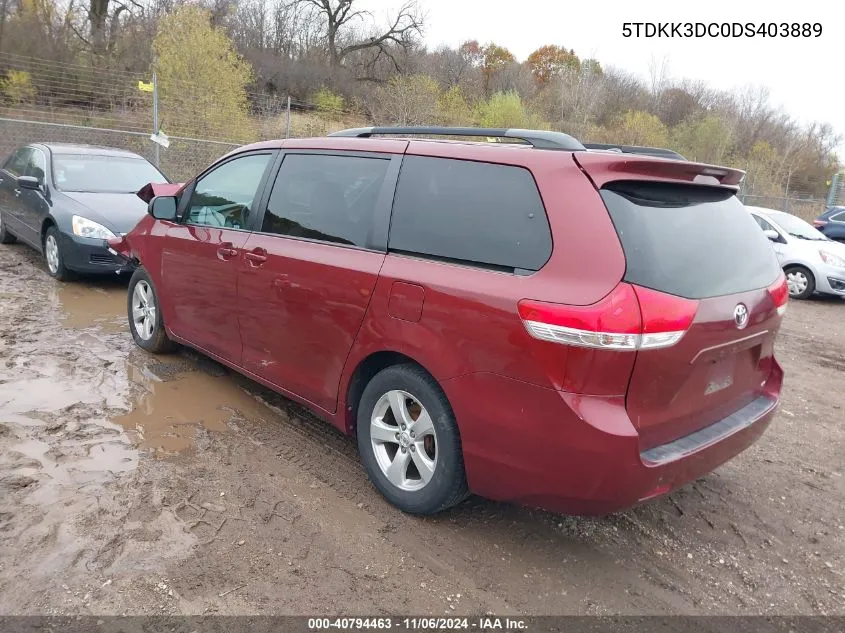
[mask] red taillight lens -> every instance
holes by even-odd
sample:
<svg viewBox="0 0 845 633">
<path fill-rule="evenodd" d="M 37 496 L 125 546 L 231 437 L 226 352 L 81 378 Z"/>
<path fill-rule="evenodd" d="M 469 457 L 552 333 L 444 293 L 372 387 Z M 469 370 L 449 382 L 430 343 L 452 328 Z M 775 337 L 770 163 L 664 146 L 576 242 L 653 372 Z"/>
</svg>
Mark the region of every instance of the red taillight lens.
<svg viewBox="0 0 845 633">
<path fill-rule="evenodd" d="M 781 273 L 777 281 L 767 288 L 768 292 L 772 298 L 777 310 L 778 315 L 783 315 L 785 312 L 787 307 L 789 296 L 788 285 L 785 276 Z"/>
<path fill-rule="evenodd" d="M 541 340 L 582 347 L 622 351 L 666 347 L 673 345 L 679 341 L 694 319 L 698 302 L 668 295 L 651 290 L 621 283 L 605 298 L 589 306 L 573 306 L 526 300 L 519 301 L 519 313 L 530 335 Z"/>
<path fill-rule="evenodd" d="M 813 226 L 818 227 L 822 227 L 826 225 L 828 221 L 818 220 L 814 220 L 813 222 Z"/>
</svg>

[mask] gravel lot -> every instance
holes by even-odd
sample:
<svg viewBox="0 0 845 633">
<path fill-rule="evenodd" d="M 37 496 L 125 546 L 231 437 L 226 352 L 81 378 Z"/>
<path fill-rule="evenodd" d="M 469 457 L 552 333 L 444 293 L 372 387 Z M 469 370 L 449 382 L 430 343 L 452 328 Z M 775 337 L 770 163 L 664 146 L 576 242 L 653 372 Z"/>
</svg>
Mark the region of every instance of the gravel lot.
<svg viewBox="0 0 845 633">
<path fill-rule="evenodd" d="M 36 253 L 17 245 L 0 247 L 0 614 L 513 614 L 845 614 L 845 301 L 791 302 L 777 348 L 787 376 L 782 410 L 760 442 L 731 463 L 682 490 L 626 513 L 600 519 L 572 518 L 474 499 L 439 517 L 421 520 L 395 511 L 370 486 L 358 462 L 354 442 L 283 399 L 191 352 L 156 358 L 134 348 L 125 320 L 125 281 L 105 279 L 60 285 L 48 277 Z"/>
</svg>

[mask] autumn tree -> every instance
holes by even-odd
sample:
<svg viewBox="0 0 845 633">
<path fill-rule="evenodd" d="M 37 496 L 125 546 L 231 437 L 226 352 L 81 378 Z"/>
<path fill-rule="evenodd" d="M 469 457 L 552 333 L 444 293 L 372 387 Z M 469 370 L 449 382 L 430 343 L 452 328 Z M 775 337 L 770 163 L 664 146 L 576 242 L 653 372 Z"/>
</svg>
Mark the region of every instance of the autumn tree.
<svg viewBox="0 0 845 633">
<path fill-rule="evenodd" d="M 194 5 L 185 5 L 161 19 L 153 44 L 160 95 L 162 128 L 169 135 L 220 139 L 241 142 L 252 140 L 255 134 L 248 112 L 247 86 L 253 81 L 253 69 L 236 51 L 232 42 L 221 28 L 212 26 L 209 12 Z"/>
<path fill-rule="evenodd" d="M 564 47 L 553 45 L 545 45 L 532 52 L 526 60 L 535 79 L 540 84 L 547 84 L 551 79 L 560 75 L 566 69 L 577 70 L 580 65 L 579 59 L 572 50 L 567 51 Z"/>
<path fill-rule="evenodd" d="M 478 125 L 482 127 L 499 128 L 544 128 L 548 127 L 541 119 L 529 111 L 517 92 L 499 92 L 492 95 L 490 99 L 477 104 L 475 113 Z"/>
<path fill-rule="evenodd" d="M 645 111 L 628 111 L 623 116 L 616 127 L 610 131 L 615 137 L 608 142 L 642 146 L 665 147 L 668 143 L 668 130 L 658 117 Z"/>
<path fill-rule="evenodd" d="M 486 94 L 490 92 L 491 84 L 494 75 L 503 71 L 510 65 L 516 63 L 516 57 L 507 49 L 494 43 L 488 43 L 481 51 L 482 55 L 481 60 L 481 68 L 484 79 L 484 86 Z"/>
<path fill-rule="evenodd" d="M 464 126 L 472 124 L 472 110 L 460 86 L 455 85 L 441 95 L 438 100 L 437 105 L 440 122 L 445 125 L 452 126 Z"/>
</svg>

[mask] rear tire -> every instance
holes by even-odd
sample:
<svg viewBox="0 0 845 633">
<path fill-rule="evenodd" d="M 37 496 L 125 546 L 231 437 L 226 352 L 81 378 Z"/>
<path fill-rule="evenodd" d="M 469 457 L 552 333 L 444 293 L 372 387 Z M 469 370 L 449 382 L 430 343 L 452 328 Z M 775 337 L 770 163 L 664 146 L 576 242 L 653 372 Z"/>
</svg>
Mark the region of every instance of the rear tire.
<svg viewBox="0 0 845 633">
<path fill-rule="evenodd" d="M 17 241 L 15 236 L 8 232 L 2 218 L 2 212 L 0 212 L 0 243 L 5 244 L 11 244 Z"/>
<path fill-rule="evenodd" d="M 60 281 L 69 281 L 74 278 L 74 274 L 65 266 L 58 229 L 53 225 L 48 228 L 44 237 L 43 249 L 45 262 L 48 272 L 51 276 Z"/>
<path fill-rule="evenodd" d="M 128 285 L 127 302 L 127 309 L 129 325 L 135 343 L 143 349 L 155 354 L 165 353 L 173 350 L 174 344 L 167 336 L 164 325 L 159 302 L 153 283 L 145 269 L 139 267 L 134 272 Z"/>
<path fill-rule="evenodd" d="M 790 298 L 798 300 L 805 300 L 812 296 L 815 291 L 816 284 L 815 279 L 811 271 L 803 266 L 789 266 L 784 269 L 787 280 Z"/>
<path fill-rule="evenodd" d="M 402 364 L 386 368 L 373 377 L 364 390 L 358 407 L 357 422 L 357 438 L 360 457 L 371 481 L 388 501 L 404 512 L 422 515 L 435 514 L 461 502 L 468 494 L 460 436 L 452 408 L 438 383 L 418 365 Z"/>
</svg>

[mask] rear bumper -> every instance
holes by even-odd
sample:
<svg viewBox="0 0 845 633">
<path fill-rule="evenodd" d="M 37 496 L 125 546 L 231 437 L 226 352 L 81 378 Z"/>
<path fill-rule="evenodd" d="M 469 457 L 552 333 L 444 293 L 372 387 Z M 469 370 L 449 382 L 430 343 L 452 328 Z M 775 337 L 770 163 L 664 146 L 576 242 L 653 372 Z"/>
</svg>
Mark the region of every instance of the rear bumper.
<svg viewBox="0 0 845 633">
<path fill-rule="evenodd" d="M 101 239 L 86 238 L 60 233 L 61 249 L 65 265 L 68 269 L 85 274 L 108 273 L 119 273 L 131 271 L 131 266 L 125 258 L 113 255 L 108 249 L 105 241 Z"/>
<path fill-rule="evenodd" d="M 625 410 L 624 397 L 596 397 L 567 394 L 488 374 L 475 374 L 447 381 L 444 385 L 459 422 L 470 490 L 484 497 L 573 514 L 600 515 L 616 512 L 669 492 L 714 470 L 753 444 L 768 426 L 778 407 L 783 374 L 775 362 L 773 372 L 756 404 L 699 432 L 644 453 L 640 452 L 638 435 Z M 512 398 L 519 398 L 520 404 L 514 408 Z"/>
</svg>

